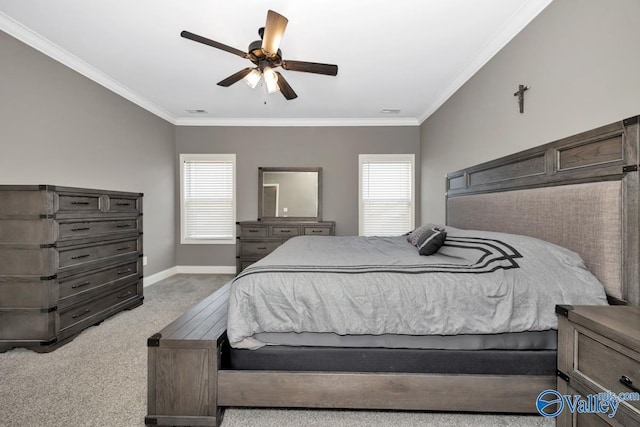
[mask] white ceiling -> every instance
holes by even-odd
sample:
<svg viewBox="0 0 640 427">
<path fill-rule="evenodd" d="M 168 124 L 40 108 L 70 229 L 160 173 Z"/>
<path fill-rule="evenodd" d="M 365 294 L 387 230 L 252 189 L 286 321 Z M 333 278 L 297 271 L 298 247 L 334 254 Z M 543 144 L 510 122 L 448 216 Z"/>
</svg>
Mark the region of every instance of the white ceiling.
<svg viewBox="0 0 640 427">
<path fill-rule="evenodd" d="M 0 29 L 8 33 L 161 117 L 178 125 L 417 125 L 422 122 L 553 0 L 335 0 L 254 0 L 232 1 L 208 0 L 0 0 Z M 244 51 L 250 42 L 259 39 L 257 29 L 264 25 L 268 8 L 288 17 L 289 22 L 280 48 L 284 59 L 337 64 L 339 71 L 337 77 L 280 70 L 299 97 L 288 102 L 280 93 L 268 94 L 261 84 L 253 90 L 241 81 L 228 88 L 217 86 L 216 82 L 252 64 L 247 59 L 179 37 L 184 29 Z M 400 109 L 396 114 L 380 113 L 384 109 Z M 203 109 L 207 113 L 191 114 L 186 110 Z"/>
</svg>

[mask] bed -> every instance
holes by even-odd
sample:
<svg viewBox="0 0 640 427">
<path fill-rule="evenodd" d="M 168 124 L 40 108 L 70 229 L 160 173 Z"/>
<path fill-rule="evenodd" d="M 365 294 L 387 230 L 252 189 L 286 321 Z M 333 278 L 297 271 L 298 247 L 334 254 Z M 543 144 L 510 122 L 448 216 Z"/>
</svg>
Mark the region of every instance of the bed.
<svg viewBox="0 0 640 427">
<path fill-rule="evenodd" d="M 337 237 L 301 236 L 289 240 L 271 254 L 246 269 L 233 280 L 229 303 L 227 335 L 231 346 L 237 349 L 257 350 L 267 345 L 456 349 L 473 349 L 473 342 L 480 349 L 520 348 L 529 347 L 526 338 L 530 332 L 542 333 L 556 328 L 557 324 L 554 308 L 548 301 L 572 305 L 601 305 L 607 303 L 603 285 L 586 269 L 578 254 L 535 238 L 510 234 L 443 227 L 438 231 L 424 227 L 425 242 L 430 235 L 445 237 L 431 255 L 425 256 L 403 236 L 341 236 Z M 502 342 L 481 342 L 483 337 L 506 337 Z M 520 338 L 511 345 L 506 345 L 517 333 Z"/>
<path fill-rule="evenodd" d="M 213 343 L 213 356 L 204 363 L 207 393 L 195 414 L 178 406 L 176 396 L 187 391 L 175 386 L 160 393 L 168 404 L 159 409 L 158 386 L 169 381 L 158 379 L 172 370 L 157 363 L 158 354 L 150 352 L 149 412 L 155 423 L 178 425 L 215 425 L 221 421 L 224 407 L 305 407 L 534 413 L 536 396 L 545 389 L 554 388 L 556 384 L 553 310 L 556 303 L 595 304 L 639 304 L 638 155 L 639 134 L 637 116 L 493 161 L 451 173 L 447 177 L 447 242 L 426 264 L 410 257 L 410 245 L 402 244 L 406 237 L 388 238 L 373 245 L 403 248 L 394 261 L 384 267 L 370 252 L 353 265 L 342 265 L 340 253 L 323 263 L 301 247 L 334 254 L 333 241 L 347 238 L 297 238 L 244 272 L 205 307 L 212 307 L 206 319 L 217 319 L 203 335 Z M 312 280 L 317 275 L 356 278 L 356 270 L 378 270 L 392 287 L 380 290 L 383 300 L 358 299 L 353 289 L 335 296 L 328 306 L 321 299 L 322 292 L 297 299 L 318 302 L 306 311 L 329 311 L 355 295 L 356 306 L 379 305 L 392 291 L 414 286 L 407 278 L 428 274 L 449 276 L 450 270 L 482 266 L 500 274 L 504 281 L 511 281 L 513 271 L 537 268 L 527 264 L 530 254 L 555 252 L 535 245 L 542 241 L 557 247 L 557 263 L 570 265 L 574 272 L 553 276 L 563 284 L 540 295 L 529 293 L 536 283 L 506 287 L 482 281 L 479 285 L 509 298 L 493 305 L 490 298 L 480 303 L 480 314 L 470 309 L 469 318 L 459 316 L 478 295 L 468 294 L 454 284 L 440 285 L 449 302 L 461 306 L 447 314 L 442 305 L 432 304 L 431 310 L 445 317 L 424 319 L 411 313 L 408 329 L 386 330 L 389 323 L 404 323 L 396 316 L 363 330 L 372 319 L 335 322 L 354 305 L 319 321 L 319 328 L 302 328 L 291 321 L 297 314 L 269 291 L 262 299 L 244 300 L 242 296 L 264 292 L 264 283 L 281 287 L 282 276 L 308 275 L 309 284 L 322 289 L 324 284 Z M 432 303 L 418 293 L 405 300 L 404 312 L 417 311 Z M 433 335 L 438 343 L 396 343 L 404 335 Z M 542 316 L 514 313 L 513 308 L 528 305 Z M 471 336 L 466 342 L 443 342 L 442 336 Z M 267 305 L 262 314 L 252 314 L 247 305 Z M 347 335 L 358 335 L 361 342 L 340 342 Z M 353 238 L 342 245 L 357 245 L 367 238 Z M 301 258 L 312 256 L 315 262 L 294 261 L 296 254 Z M 205 315 L 194 312 L 182 325 Z M 292 332 L 308 340 L 291 342 Z M 171 331 L 165 331 L 153 344 L 161 348 L 160 339 Z M 297 290 L 283 298 L 295 300 Z M 228 306 L 229 330 L 219 323 L 227 320 Z M 475 280 L 484 275 L 467 272 Z M 399 285 L 398 274 L 408 280 Z M 477 335 L 485 335 L 488 339 L 477 341 Z M 414 271 L 398 273 L 400 267 Z M 567 254 L 579 254 L 579 261 Z M 482 312 L 498 314 L 481 317 Z M 568 283 L 578 277 L 579 284 Z"/>
</svg>

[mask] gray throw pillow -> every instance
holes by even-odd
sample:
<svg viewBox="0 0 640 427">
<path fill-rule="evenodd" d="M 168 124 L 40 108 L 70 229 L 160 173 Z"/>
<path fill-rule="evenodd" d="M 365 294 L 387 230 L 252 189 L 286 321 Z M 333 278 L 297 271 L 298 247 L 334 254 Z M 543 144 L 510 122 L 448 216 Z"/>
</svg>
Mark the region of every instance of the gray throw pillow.
<svg viewBox="0 0 640 427">
<path fill-rule="evenodd" d="M 425 231 L 419 236 L 417 245 L 419 254 L 427 256 L 436 253 L 439 249 L 444 243 L 446 238 L 447 233 L 443 230 L 439 230 L 435 228 Z"/>
<path fill-rule="evenodd" d="M 408 234 L 407 239 L 412 245 L 417 246 L 419 238 L 424 232 L 435 228 L 439 230 L 444 229 L 444 226 L 439 225 L 431 223 L 427 223 L 418 227 L 412 231 Z"/>
</svg>

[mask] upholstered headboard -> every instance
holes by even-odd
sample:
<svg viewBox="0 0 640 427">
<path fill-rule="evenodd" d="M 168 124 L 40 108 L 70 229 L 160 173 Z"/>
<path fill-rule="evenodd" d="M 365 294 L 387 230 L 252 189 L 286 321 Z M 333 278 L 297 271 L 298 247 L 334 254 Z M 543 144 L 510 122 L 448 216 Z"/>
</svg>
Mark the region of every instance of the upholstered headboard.
<svg viewBox="0 0 640 427">
<path fill-rule="evenodd" d="M 500 231 L 537 237 L 570 249 L 580 254 L 588 268 L 599 278 L 612 301 L 640 305 L 640 253 L 638 145 L 640 141 L 639 117 L 634 117 L 519 153 L 448 174 L 447 179 L 447 224 L 460 228 Z"/>
</svg>

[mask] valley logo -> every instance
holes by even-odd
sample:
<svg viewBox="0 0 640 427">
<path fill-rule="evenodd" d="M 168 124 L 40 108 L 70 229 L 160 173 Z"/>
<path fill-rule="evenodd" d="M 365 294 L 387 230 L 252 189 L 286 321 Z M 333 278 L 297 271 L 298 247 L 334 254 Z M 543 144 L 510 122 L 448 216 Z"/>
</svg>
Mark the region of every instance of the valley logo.
<svg viewBox="0 0 640 427">
<path fill-rule="evenodd" d="M 610 418 L 614 417 L 622 401 L 640 401 L 640 393 L 622 393 L 616 394 L 610 391 L 585 396 L 577 395 L 562 395 L 558 391 L 551 389 L 547 389 L 539 394 L 536 400 L 536 407 L 538 411 L 542 416 L 550 418 L 558 416 L 567 407 L 571 413 L 597 413 L 606 414 Z"/>
</svg>

